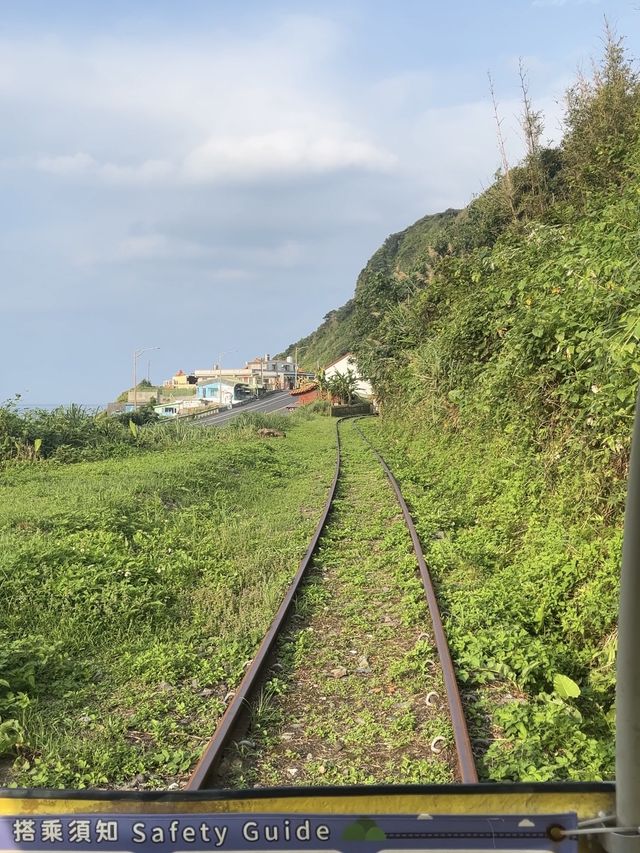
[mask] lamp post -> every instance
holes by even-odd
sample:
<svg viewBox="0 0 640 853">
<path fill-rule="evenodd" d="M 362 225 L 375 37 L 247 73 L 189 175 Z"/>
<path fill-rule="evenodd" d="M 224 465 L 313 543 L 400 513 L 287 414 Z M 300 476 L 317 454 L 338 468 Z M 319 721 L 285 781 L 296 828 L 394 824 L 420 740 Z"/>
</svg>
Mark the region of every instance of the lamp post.
<svg viewBox="0 0 640 853">
<path fill-rule="evenodd" d="M 224 355 L 233 353 L 237 352 L 237 348 L 219 353 L 218 369 L 219 383 L 219 395 L 218 393 L 219 401 L 219 409 L 222 405 L 222 389 L 221 385 L 222 379 L 222 358 Z"/>
<path fill-rule="evenodd" d="M 133 380 L 134 402 L 134 411 L 137 410 L 137 360 L 143 353 L 155 350 L 159 350 L 161 347 L 150 347 L 148 348 L 144 348 L 134 351 L 133 356 Z"/>
<path fill-rule="evenodd" d="M 298 363 L 298 351 L 302 352 L 306 351 L 309 347 L 308 346 L 300 348 L 297 345 L 295 349 L 294 364 L 294 389 L 297 388 Z"/>
</svg>

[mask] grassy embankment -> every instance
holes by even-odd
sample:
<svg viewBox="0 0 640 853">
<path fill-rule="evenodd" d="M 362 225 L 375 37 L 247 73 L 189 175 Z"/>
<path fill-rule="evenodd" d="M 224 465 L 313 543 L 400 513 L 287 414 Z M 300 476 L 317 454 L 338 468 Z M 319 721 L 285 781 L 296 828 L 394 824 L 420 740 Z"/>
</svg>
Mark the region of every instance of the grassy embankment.
<svg viewBox="0 0 640 853">
<path fill-rule="evenodd" d="M 607 29 L 602 60 L 594 65 L 591 79 L 581 76 L 566 94 L 565 135 L 558 148 L 544 147 L 542 118 L 525 95 L 522 125 L 528 154 L 468 206 L 422 238 L 418 226 L 386 241 L 361 274 L 345 321 L 326 342 L 344 337 L 357 356 L 360 371 L 373 383 L 384 413 L 376 436 L 411 499 L 430 562 L 437 575 L 455 658 L 487 744 L 481 772 L 489 779 L 611 779 L 613 772 L 615 654 L 621 533 L 635 393 L 640 375 L 640 299 L 638 248 L 640 237 L 640 80 L 621 43 Z M 411 236 L 416 250 L 407 260 L 402 247 Z"/>
<path fill-rule="evenodd" d="M 613 697 L 616 611 L 621 539 L 620 523 L 606 523 L 595 511 L 597 483 L 585 481 L 579 469 L 559 479 L 527 447 L 518 447 L 509 436 L 483 436 L 470 430 L 453 432 L 423 421 L 391 418 L 365 425 L 369 435 L 386 456 L 400 482 L 417 524 L 426 558 L 435 581 L 471 730 L 478 754 L 481 779 L 594 780 L 613 776 Z"/>
<path fill-rule="evenodd" d="M 71 464 L 53 462 L 9 463 L 0 471 L 0 554 L 4 605 L 0 611 L 0 742 L 5 757 L 2 784 L 57 787 L 120 786 L 161 787 L 181 779 L 198 755 L 273 614 L 318 519 L 332 475 L 335 458 L 334 422 L 301 414 L 285 420 L 286 437 L 264 440 L 249 426 L 217 430 L 193 430 L 165 449 L 129 451 L 126 458 Z"/>
<path fill-rule="evenodd" d="M 342 470 L 334 507 L 310 569 L 310 576 L 296 604 L 296 614 L 278 651 L 275 672 L 254 709 L 253 726 L 237 751 L 230 750 L 226 779 L 234 785 L 429 783 L 454 781 L 456 773 L 452 732 L 445 701 L 445 694 L 426 601 L 410 538 L 396 499 L 373 452 L 348 420 L 341 426 Z"/>
</svg>

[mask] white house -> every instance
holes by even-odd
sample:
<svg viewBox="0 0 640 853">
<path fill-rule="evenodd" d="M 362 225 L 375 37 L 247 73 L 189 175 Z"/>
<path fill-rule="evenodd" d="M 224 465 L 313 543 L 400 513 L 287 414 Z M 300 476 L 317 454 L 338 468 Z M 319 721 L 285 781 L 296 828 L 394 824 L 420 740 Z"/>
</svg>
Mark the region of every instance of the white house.
<svg viewBox="0 0 640 853">
<path fill-rule="evenodd" d="M 252 398 L 254 394 L 248 384 L 240 382 L 230 382 L 223 379 L 221 383 L 219 380 L 212 382 L 205 382 L 197 385 L 197 396 L 199 401 L 207 403 L 208 402 L 218 403 L 221 405 L 235 405 Z"/>
<path fill-rule="evenodd" d="M 374 394 L 371 384 L 359 375 L 357 364 L 355 357 L 352 353 L 347 353 L 339 359 L 324 368 L 325 377 L 328 381 L 337 374 L 346 374 L 349 369 L 354 372 L 358 380 L 358 384 L 356 387 L 356 394 L 361 397 L 368 398 L 372 398 Z"/>
<path fill-rule="evenodd" d="M 194 397 L 184 399 L 177 398 L 171 401 L 154 406 L 154 411 L 161 417 L 172 417 L 181 414 L 188 413 L 190 410 L 199 408 L 204 403 Z"/>
<path fill-rule="evenodd" d="M 205 382 L 197 385 L 197 398 L 201 401 L 209 400 L 225 406 L 231 405 L 234 400 L 234 395 L 235 383 L 224 380 L 212 382 Z"/>
</svg>

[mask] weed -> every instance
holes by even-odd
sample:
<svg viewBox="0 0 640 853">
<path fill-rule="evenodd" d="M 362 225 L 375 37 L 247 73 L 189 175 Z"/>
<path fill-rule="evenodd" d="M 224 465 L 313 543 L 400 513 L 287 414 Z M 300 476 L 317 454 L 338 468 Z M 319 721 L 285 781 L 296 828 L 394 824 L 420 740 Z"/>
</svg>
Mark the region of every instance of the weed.
<svg viewBox="0 0 640 853">
<path fill-rule="evenodd" d="M 272 442 L 257 438 L 254 420 L 226 430 L 195 429 L 175 437 L 165 426 L 138 428 L 139 445 L 120 458 L 67 465 L 45 460 L 13 464 L 0 472 L 0 569 L 6 606 L 0 611 L 0 753 L 14 758 L 3 783 L 53 787 L 119 786 L 135 784 L 158 788 L 187 773 L 224 708 L 224 697 L 238 682 L 296 569 L 319 516 L 333 472 L 335 457 L 334 425 L 326 419 L 292 416 L 287 422 L 287 439 Z"/>
</svg>

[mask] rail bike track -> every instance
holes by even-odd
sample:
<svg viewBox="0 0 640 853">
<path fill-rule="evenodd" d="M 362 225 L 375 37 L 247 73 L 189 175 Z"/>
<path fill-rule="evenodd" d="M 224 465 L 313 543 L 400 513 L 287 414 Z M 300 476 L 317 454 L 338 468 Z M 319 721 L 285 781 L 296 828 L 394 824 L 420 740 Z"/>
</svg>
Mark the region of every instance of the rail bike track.
<svg viewBox="0 0 640 853">
<path fill-rule="evenodd" d="M 275 646 L 287 623 L 295 600 L 305 579 L 330 514 L 341 472 L 340 418 L 336 424 L 336 462 L 334 475 L 320 520 L 294 577 L 269 628 L 259 646 L 216 729 L 204 750 L 185 787 L 186 790 L 201 790 L 213 787 L 217 771 L 227 747 L 246 717 L 248 708 L 264 680 Z M 360 429 L 356 420 L 354 427 L 379 462 L 394 492 L 410 536 L 417 561 L 432 623 L 432 628 L 446 691 L 449 715 L 453 729 L 459 779 L 463 783 L 476 783 L 478 779 L 472 749 L 458 687 L 433 584 L 425 560 L 416 528 L 397 481 L 383 458 L 372 445 Z"/>
</svg>

